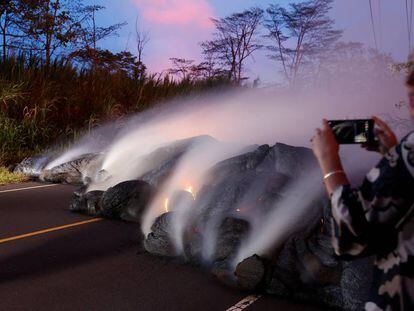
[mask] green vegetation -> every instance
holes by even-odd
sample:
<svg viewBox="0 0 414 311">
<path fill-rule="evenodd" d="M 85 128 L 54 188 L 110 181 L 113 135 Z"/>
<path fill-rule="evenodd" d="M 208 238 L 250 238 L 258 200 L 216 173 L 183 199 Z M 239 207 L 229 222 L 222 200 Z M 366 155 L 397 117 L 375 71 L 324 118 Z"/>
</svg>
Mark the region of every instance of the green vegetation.
<svg viewBox="0 0 414 311">
<path fill-rule="evenodd" d="M 120 118 L 126 115 L 147 109 L 155 104 L 174 97 L 187 95 L 194 92 L 200 92 L 225 84 L 225 80 L 216 78 L 195 80 L 183 79 L 178 82 L 167 77 L 159 78 L 159 76 L 133 75 L 121 68 L 114 69 L 110 68 L 78 69 L 70 62 L 56 59 L 48 68 L 39 58 L 20 56 L 8 57 L 5 63 L 0 62 L 0 146 L 1 150 L 0 165 L 5 165 L 19 161 L 25 156 L 36 153 L 49 146 L 61 141 L 69 142 L 79 137 L 80 133 L 87 131 L 101 123 Z"/>
<path fill-rule="evenodd" d="M 198 64 L 193 60 L 176 57 L 170 59 L 172 68 L 158 74 L 149 74 L 142 59 L 144 49 L 149 40 L 149 34 L 136 26 L 136 56 L 128 51 L 114 52 L 98 47 L 103 39 L 116 35 L 118 30 L 124 26 L 122 22 L 106 26 L 98 25 L 96 15 L 105 7 L 81 0 L 7 0 L 0 3 L 0 166 L 17 163 L 27 156 L 41 153 L 47 147 L 64 148 L 85 133 L 105 122 L 122 119 L 127 115 L 140 112 L 173 98 L 188 96 L 231 86 L 241 87 L 248 78 L 245 74 L 245 61 L 259 49 L 268 49 L 270 59 L 275 60 L 275 72 L 280 71 L 283 82 L 280 87 L 299 89 L 314 89 L 321 86 L 327 87 L 334 79 L 341 88 L 333 92 L 353 93 L 374 89 L 375 84 L 389 85 L 395 78 L 388 73 L 387 65 L 393 62 L 390 56 L 377 51 L 364 48 L 362 44 L 340 42 L 342 31 L 335 30 L 333 21 L 328 14 L 333 0 L 311 0 L 299 3 L 291 3 L 287 6 L 271 5 L 265 10 L 253 8 L 221 18 L 212 19 L 215 29 L 210 40 L 200 43 L 204 60 Z M 268 42 L 262 40 L 265 35 Z"/>
<path fill-rule="evenodd" d="M 0 168 L 0 185 L 8 184 L 13 183 L 19 183 L 27 181 L 28 179 L 26 176 L 20 173 L 12 173 L 7 170 L 7 168 L 1 167 Z"/>
<path fill-rule="evenodd" d="M 175 79 L 168 74 L 148 74 L 146 68 L 141 59 L 144 48 L 149 39 L 145 33 L 137 29 L 138 57 L 127 51 L 115 53 L 99 47 L 100 41 L 111 36 L 116 36 L 118 30 L 126 24 L 122 22 L 104 26 L 97 23 L 96 16 L 104 7 L 97 5 L 88 5 L 86 1 L 56 0 L 7 0 L 0 3 L 0 165 L 6 166 L 18 162 L 26 156 L 42 152 L 46 148 L 51 146 L 56 147 L 63 142 L 66 146 L 83 134 L 99 124 L 142 111 L 159 103 L 178 96 L 184 96 L 228 84 L 227 79 L 217 74 L 212 75 L 205 66 L 190 69 L 193 74 Z"/>
</svg>

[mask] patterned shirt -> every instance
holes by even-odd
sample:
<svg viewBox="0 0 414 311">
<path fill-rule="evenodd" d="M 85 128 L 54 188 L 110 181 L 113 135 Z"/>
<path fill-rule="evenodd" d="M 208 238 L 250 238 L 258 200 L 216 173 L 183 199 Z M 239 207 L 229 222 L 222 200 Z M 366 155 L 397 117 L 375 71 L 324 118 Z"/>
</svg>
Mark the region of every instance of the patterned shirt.
<svg viewBox="0 0 414 311">
<path fill-rule="evenodd" d="M 370 311 L 379 310 L 414 310 L 414 165 L 414 131 L 401 140 L 400 144 L 390 149 L 380 162 L 366 176 L 362 185 L 358 188 L 353 189 L 350 185 L 340 186 L 333 193 L 331 198 L 332 206 L 333 245 L 337 255 L 353 257 L 375 255 L 375 262 L 373 284 L 369 302 L 365 304 L 365 309 Z"/>
</svg>

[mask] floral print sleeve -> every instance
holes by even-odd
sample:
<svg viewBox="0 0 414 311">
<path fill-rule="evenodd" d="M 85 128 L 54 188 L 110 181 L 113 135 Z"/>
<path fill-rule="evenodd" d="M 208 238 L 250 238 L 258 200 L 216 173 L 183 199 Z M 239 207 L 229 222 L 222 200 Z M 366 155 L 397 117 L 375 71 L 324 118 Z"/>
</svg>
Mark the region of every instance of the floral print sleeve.
<svg viewBox="0 0 414 311">
<path fill-rule="evenodd" d="M 379 163 L 366 176 L 362 185 L 358 188 L 353 188 L 348 185 L 338 187 L 331 196 L 333 224 L 333 244 L 336 254 L 350 256 L 376 255 L 375 265 L 373 301 L 367 303 L 366 310 L 414 310 L 414 222 L 413 218 L 414 210 L 414 132 L 405 137 L 400 144 L 390 150 Z"/>
<path fill-rule="evenodd" d="M 337 255 L 349 255 L 354 256 L 366 253 L 385 253 L 395 245 L 380 238 L 393 236 L 393 243 L 397 243 L 398 230 L 409 216 L 414 200 L 414 133 L 408 136 L 398 145 L 390 150 L 376 167 L 368 173 L 361 187 L 354 189 L 348 185 L 337 188 L 331 197 L 334 230 L 333 243 Z"/>
</svg>

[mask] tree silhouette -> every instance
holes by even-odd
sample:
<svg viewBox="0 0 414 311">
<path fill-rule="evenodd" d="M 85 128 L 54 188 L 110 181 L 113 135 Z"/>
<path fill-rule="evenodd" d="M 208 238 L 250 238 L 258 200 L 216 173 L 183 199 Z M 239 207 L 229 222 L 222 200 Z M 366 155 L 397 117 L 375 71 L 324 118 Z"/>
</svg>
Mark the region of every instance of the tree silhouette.
<svg viewBox="0 0 414 311">
<path fill-rule="evenodd" d="M 106 8 L 104 6 L 96 5 L 89 5 L 81 8 L 80 12 L 81 16 L 79 20 L 81 26 L 79 32 L 77 39 L 77 49 L 69 55 L 73 58 L 83 61 L 82 62 L 91 64 L 92 71 L 95 71 L 97 66 L 102 63 L 102 59 L 111 59 L 111 57 L 107 58 L 109 50 L 102 51 L 98 46 L 98 42 L 111 36 L 116 36 L 119 29 L 126 25 L 126 22 L 119 23 L 104 27 L 97 25 L 96 18 L 96 13 Z"/>
<path fill-rule="evenodd" d="M 264 24 L 268 31 L 266 36 L 274 43 L 266 48 L 272 53 L 268 56 L 274 60 L 281 62 L 285 79 L 292 85 L 296 83 L 301 71 L 306 64 L 310 63 L 333 46 L 342 35 L 342 31 L 333 29 L 334 21 L 327 15 L 331 7 L 333 0 L 312 0 L 299 3 L 290 3 L 287 9 L 273 3 L 266 11 L 266 16 Z"/>
<path fill-rule="evenodd" d="M 236 84 L 240 84 L 244 78 L 243 76 L 244 62 L 249 57 L 256 51 L 263 47 L 257 40 L 260 24 L 263 14 L 263 10 L 257 8 L 253 8 L 240 13 L 236 13 L 224 18 L 216 19 L 211 19 L 214 24 L 216 29 L 213 40 L 202 42 L 201 46 L 203 50 L 203 54 L 209 56 L 214 55 L 222 64 L 228 68 L 228 77 Z"/>
</svg>

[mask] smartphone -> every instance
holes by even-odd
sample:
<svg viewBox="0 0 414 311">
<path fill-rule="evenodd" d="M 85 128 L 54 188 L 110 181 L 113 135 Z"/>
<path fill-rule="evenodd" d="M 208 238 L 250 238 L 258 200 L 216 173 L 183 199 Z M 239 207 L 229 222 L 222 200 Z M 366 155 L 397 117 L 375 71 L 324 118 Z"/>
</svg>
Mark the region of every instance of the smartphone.
<svg viewBox="0 0 414 311">
<path fill-rule="evenodd" d="M 329 120 L 328 122 L 339 144 L 362 144 L 366 143 L 370 144 L 375 143 L 374 126 L 374 119 L 354 119 L 352 120 Z"/>
</svg>

